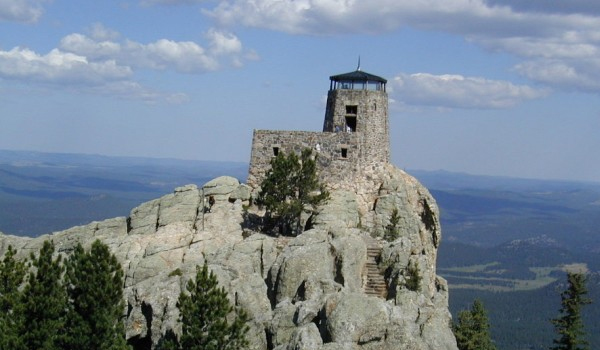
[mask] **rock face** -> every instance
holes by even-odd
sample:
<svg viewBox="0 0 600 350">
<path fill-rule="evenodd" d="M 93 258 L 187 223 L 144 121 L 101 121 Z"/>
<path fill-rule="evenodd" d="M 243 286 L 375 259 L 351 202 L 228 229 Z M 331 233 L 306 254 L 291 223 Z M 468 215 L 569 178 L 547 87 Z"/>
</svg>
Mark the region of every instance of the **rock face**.
<svg viewBox="0 0 600 350">
<path fill-rule="evenodd" d="M 252 189 L 230 177 L 220 177 L 199 188 L 193 185 L 176 188 L 174 193 L 143 204 L 133 210 L 128 218 L 117 218 L 93 223 L 33 239 L 0 235 L 0 256 L 12 244 L 23 258 L 40 248 L 44 240 L 53 239 L 59 254 L 69 254 L 78 241 L 88 248 L 97 238 L 109 246 L 121 263 L 125 272 L 126 324 L 128 342 L 136 349 L 152 349 L 168 330 L 180 331 L 176 303 L 180 292 L 194 273 L 196 266 L 206 262 L 229 293 L 230 301 L 244 308 L 251 318 L 249 337 L 250 349 L 307 350 L 369 349 L 456 350 L 456 342 L 449 326 L 447 281 L 436 275 L 435 266 L 437 249 L 441 234 L 436 203 L 427 190 L 403 171 L 389 166 L 371 172 L 363 180 L 332 188 L 330 200 L 310 220 L 310 229 L 296 237 L 275 237 L 260 232 L 251 217 L 260 217 L 260 211 L 251 205 Z M 397 227 L 400 236 L 392 243 L 380 238 L 389 223 L 394 208 L 400 217 Z"/>
</svg>

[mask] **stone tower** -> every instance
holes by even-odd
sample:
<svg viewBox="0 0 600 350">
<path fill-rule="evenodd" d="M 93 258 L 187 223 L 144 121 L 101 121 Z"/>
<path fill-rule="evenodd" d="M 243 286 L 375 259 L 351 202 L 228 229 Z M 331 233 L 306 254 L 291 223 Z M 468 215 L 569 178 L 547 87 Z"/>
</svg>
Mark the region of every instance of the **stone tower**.
<svg viewBox="0 0 600 350">
<path fill-rule="evenodd" d="M 361 71 L 360 67 L 355 71 L 330 77 L 330 88 L 328 93 L 323 132 L 347 132 L 354 133 L 358 136 L 359 150 L 358 161 L 365 162 L 388 163 L 390 157 L 389 144 L 388 111 L 388 97 L 386 91 L 387 80 L 378 76 Z"/>
<path fill-rule="evenodd" d="M 247 184 L 256 188 L 261 182 L 269 168 L 271 159 L 281 152 L 287 153 L 292 152 L 300 153 L 304 148 L 311 148 L 318 157 L 318 166 L 321 180 L 331 184 L 353 183 L 356 178 L 364 175 L 364 170 L 377 168 L 389 163 L 390 155 L 388 121 L 388 97 L 386 91 L 387 80 L 378 76 L 361 71 L 360 67 L 355 71 L 330 77 L 330 85 L 322 132 L 308 131 L 254 130 L 249 173 Z"/>
</svg>

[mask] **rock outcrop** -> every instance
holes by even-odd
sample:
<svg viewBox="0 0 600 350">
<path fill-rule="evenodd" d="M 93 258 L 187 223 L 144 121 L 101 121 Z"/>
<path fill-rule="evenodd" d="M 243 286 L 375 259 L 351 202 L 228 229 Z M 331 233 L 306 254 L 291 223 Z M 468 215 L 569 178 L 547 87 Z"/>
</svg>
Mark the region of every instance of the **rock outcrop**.
<svg viewBox="0 0 600 350">
<path fill-rule="evenodd" d="M 436 275 L 435 265 L 437 249 L 441 236 L 436 203 L 427 190 L 403 171 L 388 167 L 373 171 L 361 181 L 333 187 L 330 200 L 310 219 L 310 229 L 296 237 L 279 237 L 261 233 L 252 217 L 260 217 L 260 211 L 251 204 L 252 189 L 230 177 L 217 178 L 201 187 L 190 185 L 175 189 L 174 193 L 143 204 L 133 210 L 128 218 L 115 218 L 32 239 L 0 235 L 0 256 L 10 244 L 24 257 L 39 249 L 45 239 L 53 239 L 59 254 L 69 254 L 78 242 L 88 247 L 97 238 L 109 246 L 121 263 L 125 272 L 126 324 L 128 342 L 136 349 L 151 349 L 168 330 L 179 332 L 177 298 L 198 265 L 207 262 L 229 294 L 231 302 L 244 308 L 250 316 L 250 349 L 305 350 L 371 349 L 456 350 L 456 343 L 449 326 L 447 281 Z M 400 218 L 397 228 L 400 235 L 394 242 L 388 242 L 380 238 L 395 208 Z"/>
</svg>

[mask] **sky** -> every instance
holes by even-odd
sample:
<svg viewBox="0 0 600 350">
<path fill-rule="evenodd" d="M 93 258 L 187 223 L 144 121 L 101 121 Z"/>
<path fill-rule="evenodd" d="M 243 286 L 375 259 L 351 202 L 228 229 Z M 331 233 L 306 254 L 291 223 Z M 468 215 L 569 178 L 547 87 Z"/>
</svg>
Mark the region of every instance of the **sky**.
<svg viewBox="0 0 600 350">
<path fill-rule="evenodd" d="M 474 174 L 600 182 L 600 3 L 596 0 L 233 0 L 106 0 L 0 0 L 0 149 L 90 154 L 249 162 L 252 129 L 301 130 L 321 131 L 330 76 L 356 70 L 359 56 L 362 70 L 388 79 L 392 163 L 403 169 L 444 170 Z"/>
</svg>

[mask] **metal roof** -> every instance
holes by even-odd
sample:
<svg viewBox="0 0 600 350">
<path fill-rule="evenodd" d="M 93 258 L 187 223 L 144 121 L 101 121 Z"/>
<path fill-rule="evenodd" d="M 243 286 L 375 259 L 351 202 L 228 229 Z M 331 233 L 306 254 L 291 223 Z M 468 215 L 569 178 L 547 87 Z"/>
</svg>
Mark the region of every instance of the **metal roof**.
<svg viewBox="0 0 600 350">
<path fill-rule="evenodd" d="M 372 81 L 376 82 L 387 83 L 387 80 L 381 77 L 357 69 L 357 70 L 352 72 L 336 75 L 330 76 L 330 80 L 338 82 L 341 81 Z"/>
</svg>

